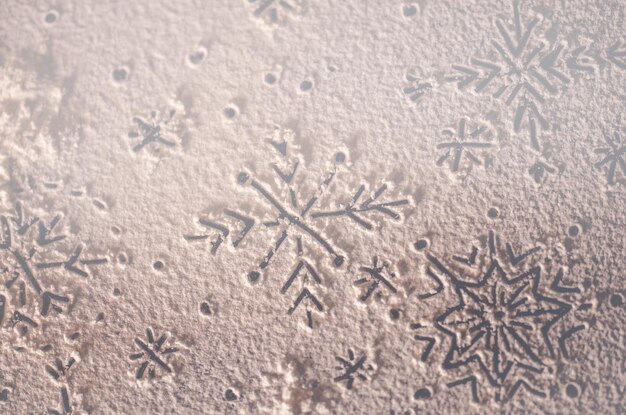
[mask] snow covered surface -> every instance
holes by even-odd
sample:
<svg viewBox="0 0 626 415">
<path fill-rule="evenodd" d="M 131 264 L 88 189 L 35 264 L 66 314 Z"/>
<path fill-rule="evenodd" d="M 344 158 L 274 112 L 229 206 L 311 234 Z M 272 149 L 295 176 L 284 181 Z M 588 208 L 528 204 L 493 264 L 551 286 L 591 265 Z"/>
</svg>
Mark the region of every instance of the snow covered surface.
<svg viewBox="0 0 626 415">
<path fill-rule="evenodd" d="M 244 0 L 172 1 L 1 1 L 0 10 L 0 413 L 490 413 L 624 413 L 626 182 L 626 4 L 622 1 Z"/>
</svg>

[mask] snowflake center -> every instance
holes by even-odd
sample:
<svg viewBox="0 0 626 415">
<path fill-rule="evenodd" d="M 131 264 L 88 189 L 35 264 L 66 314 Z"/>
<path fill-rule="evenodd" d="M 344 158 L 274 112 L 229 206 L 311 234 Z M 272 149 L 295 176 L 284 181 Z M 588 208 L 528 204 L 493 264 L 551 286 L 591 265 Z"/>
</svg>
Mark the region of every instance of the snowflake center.
<svg viewBox="0 0 626 415">
<path fill-rule="evenodd" d="M 517 84 L 522 84 L 524 83 L 533 84 L 536 79 L 532 76 L 532 72 L 537 69 L 537 65 L 533 62 L 537 54 L 531 53 L 526 55 L 514 56 L 509 56 L 506 62 L 509 68 L 506 74 L 511 81 Z"/>
<path fill-rule="evenodd" d="M 532 83 L 530 78 L 529 73 L 530 68 L 525 64 L 521 62 L 515 62 L 511 65 L 507 74 L 511 81 L 517 84 L 528 83 Z"/>
<path fill-rule="evenodd" d="M 507 312 L 506 308 L 500 305 L 495 305 L 485 314 L 484 318 L 489 324 L 489 325 L 495 328 L 503 325 L 507 323 L 509 317 L 509 313 Z"/>
</svg>

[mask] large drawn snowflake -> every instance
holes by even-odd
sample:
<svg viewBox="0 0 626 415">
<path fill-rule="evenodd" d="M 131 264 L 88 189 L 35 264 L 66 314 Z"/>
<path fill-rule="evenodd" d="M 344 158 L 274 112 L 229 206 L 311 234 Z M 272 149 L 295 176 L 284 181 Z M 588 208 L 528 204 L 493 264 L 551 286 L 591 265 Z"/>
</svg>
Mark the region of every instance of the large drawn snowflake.
<svg viewBox="0 0 626 415">
<path fill-rule="evenodd" d="M 321 180 L 312 194 L 305 195 L 297 187 L 294 178 L 302 169 L 302 160 L 297 157 L 290 157 L 287 138 L 294 134 L 289 131 L 276 130 L 273 138 L 266 140 L 280 156 L 282 164 L 273 164 L 272 169 L 282 187 L 282 193 L 274 194 L 270 187 L 245 172 L 240 173 L 236 181 L 243 186 L 250 186 L 256 193 L 274 212 L 275 218 L 262 224 L 263 228 L 273 231 L 275 236 L 266 254 L 255 269 L 248 272 L 248 281 L 255 284 L 290 237 L 295 243 L 297 260 L 292 272 L 281 289 L 281 293 L 286 294 L 295 284 L 300 276 L 300 290 L 287 314 L 292 314 L 300 306 L 306 303 L 308 327 L 313 327 L 312 311 L 322 312 L 324 308 L 322 304 L 314 293 L 315 286 L 322 284 L 322 278 L 305 255 L 305 242 L 310 242 L 314 252 L 322 252 L 330 258 L 334 267 L 340 267 L 346 258 L 322 232 L 323 219 L 329 220 L 347 218 L 366 230 L 373 229 L 370 216 L 374 214 L 393 219 L 401 218 L 395 209 L 409 203 L 408 199 L 403 199 L 385 202 L 381 200 L 388 187 L 385 183 L 371 194 L 367 194 L 365 185 L 360 186 L 349 201 L 338 209 L 325 211 L 318 209 L 321 199 L 335 178 L 338 166 L 346 161 L 346 155 L 340 151 L 335 155 L 333 165 Z M 211 243 L 211 251 L 214 255 L 221 245 L 228 239 L 232 239 L 232 246 L 237 248 L 258 221 L 234 210 L 225 209 L 222 219 L 239 222 L 243 226 L 233 239 L 229 224 L 204 218 L 199 219 L 199 224 L 210 231 L 218 231 Z M 187 241 L 209 240 L 212 236 L 211 232 L 184 236 Z"/>
<path fill-rule="evenodd" d="M 8 322 L 10 326 L 18 329 L 19 334 L 24 335 L 40 326 L 40 320 L 54 314 L 61 313 L 71 302 L 71 296 L 55 291 L 56 282 L 51 280 L 50 270 L 58 268 L 69 274 L 83 278 L 89 277 L 88 268 L 106 263 L 107 258 L 84 258 L 83 252 L 85 247 L 79 243 L 67 258 L 55 259 L 58 255 L 56 245 L 66 239 L 66 235 L 58 233 L 62 216 L 58 213 L 48 220 L 28 214 L 22 203 L 18 202 L 13 213 L 0 215 L 0 274 L 2 281 L 0 296 L 0 324 Z"/>
<path fill-rule="evenodd" d="M 452 371 L 464 369 L 467 376 L 449 383 L 448 387 L 455 387 L 469 383 L 474 401 L 479 401 L 478 388 L 479 377 L 471 372 L 477 368 L 495 390 L 496 400 L 512 398 L 521 388 L 537 396 L 546 397 L 545 391 L 534 385 L 535 379 L 540 378 L 543 373 L 552 371 L 561 356 L 569 357 L 566 340 L 586 327 L 580 324 L 560 331 L 558 335 L 554 335 L 557 325 L 564 326 L 563 318 L 575 310 L 589 309 L 589 304 L 583 304 L 576 308 L 570 298 L 580 293 L 579 288 L 563 285 L 563 269 L 559 270 L 548 288 L 542 281 L 543 268 L 536 260 L 529 266 L 525 265 L 541 250 L 538 246 L 517 254 L 510 243 L 500 246 L 494 233 L 489 232 L 486 254 L 479 256 L 479 248 L 473 247 L 468 257 L 455 256 L 446 264 L 430 254 L 426 254 L 431 266 L 428 271 L 429 277 L 437 282 L 437 292 L 423 296 L 428 298 L 442 291 L 444 286 L 442 278 L 449 283 L 458 298 L 458 303 L 435 318 L 434 328 L 449 337 L 449 345 L 443 363 L 443 368 Z M 426 359 L 436 343 L 436 338 L 418 334 L 415 340 L 428 343 L 421 360 Z M 416 330 L 424 329 L 418 324 L 411 327 Z"/>
<path fill-rule="evenodd" d="M 519 0 L 513 3 L 513 25 L 498 19 L 496 25 L 500 39 L 491 41 L 495 55 L 494 59 L 480 59 L 474 57 L 470 59 L 471 66 L 451 65 L 458 74 L 448 77 L 449 80 L 458 81 L 458 87 L 463 90 L 473 84 L 475 92 L 484 94 L 489 93 L 494 97 L 503 100 L 509 106 L 514 106 L 515 112 L 513 123 L 514 130 L 517 134 L 524 128 L 528 129 L 532 148 L 540 151 L 539 131 L 548 129 L 549 123 L 541 108 L 550 95 L 558 95 L 560 90 L 568 86 L 576 75 L 581 73 L 594 74 L 596 64 L 601 60 L 598 53 L 592 53 L 586 45 L 569 49 L 562 44 L 551 45 L 543 37 L 536 35 L 541 21 L 537 16 L 524 22 L 519 9 Z M 605 50 L 604 62 L 609 62 L 622 69 L 626 68 L 626 51 L 624 42 L 617 41 Z"/>
</svg>

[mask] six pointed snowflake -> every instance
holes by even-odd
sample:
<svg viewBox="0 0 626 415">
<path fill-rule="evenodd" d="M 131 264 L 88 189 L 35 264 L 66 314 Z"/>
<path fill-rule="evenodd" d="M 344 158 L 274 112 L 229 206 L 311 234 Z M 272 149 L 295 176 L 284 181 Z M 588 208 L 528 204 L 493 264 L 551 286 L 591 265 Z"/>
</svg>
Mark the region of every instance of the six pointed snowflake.
<svg viewBox="0 0 626 415">
<path fill-rule="evenodd" d="M 619 132 L 614 132 L 614 140 L 605 135 L 605 139 L 608 145 L 607 147 L 601 147 L 594 149 L 595 153 L 605 155 L 602 159 L 595 163 L 596 168 L 607 168 L 607 180 L 609 185 L 615 184 L 620 170 L 622 177 L 626 177 L 626 143 L 623 141 Z"/>
<path fill-rule="evenodd" d="M 133 121 L 136 125 L 137 129 L 129 132 L 128 137 L 133 140 L 138 140 L 131 149 L 136 153 L 148 146 L 162 145 L 166 147 L 175 147 L 177 143 L 176 139 L 169 132 L 167 126 L 172 120 L 176 112 L 173 108 L 168 112 L 166 117 L 159 119 L 157 111 L 152 111 L 148 120 L 138 116 L 133 118 Z"/>
<path fill-rule="evenodd" d="M 588 55 L 586 47 L 579 47 L 568 51 L 561 45 L 552 47 L 543 41 L 535 38 L 534 33 L 540 22 L 539 18 L 535 17 L 524 23 L 519 10 L 519 1 L 515 0 L 513 4 L 514 17 L 512 30 L 504 21 L 496 20 L 496 26 L 501 39 L 491 42 L 498 59 L 490 60 L 474 58 L 470 59 L 471 67 L 453 64 L 452 68 L 459 74 L 447 78 L 458 82 L 458 88 L 463 89 L 471 84 L 475 85 L 474 90 L 478 93 L 490 93 L 496 98 L 504 98 L 506 105 L 516 105 L 513 126 L 517 134 L 524 127 L 528 128 L 532 147 L 537 150 L 541 149 L 539 141 L 538 129 L 545 130 L 550 126 L 540 107 L 546 100 L 546 94 L 558 94 L 560 87 L 569 85 L 574 72 L 594 72 L 594 60 Z"/>
<path fill-rule="evenodd" d="M 363 381 L 367 381 L 366 372 L 374 370 L 373 366 L 366 364 L 367 356 L 364 354 L 357 358 L 353 350 L 348 349 L 348 356 L 345 358 L 338 356 L 334 357 L 339 364 L 340 365 L 335 368 L 342 373 L 333 380 L 336 382 L 345 382 L 345 385 L 348 390 L 352 389 L 356 379 Z"/>
<path fill-rule="evenodd" d="M 129 359 L 134 360 L 143 360 L 136 370 L 135 376 L 138 380 L 142 379 L 147 371 L 150 379 L 154 379 L 157 375 L 157 368 L 167 373 L 171 373 L 172 369 L 166 360 L 167 356 L 178 351 L 176 347 L 164 347 L 168 337 L 167 335 L 161 335 L 157 340 L 151 328 L 146 329 L 146 341 L 139 338 L 134 339 L 139 351 L 131 354 Z"/>
<path fill-rule="evenodd" d="M 468 138 L 476 140 L 488 129 L 484 126 L 478 127 L 470 131 L 466 131 L 467 122 L 465 119 L 461 119 L 457 130 L 449 128 L 444 130 L 443 133 L 446 137 L 453 140 L 436 145 L 438 149 L 446 151 L 436 162 L 437 166 L 443 166 L 448 160 L 450 165 L 450 170 L 454 173 L 458 172 L 463 158 L 467 159 L 469 163 L 469 170 L 474 165 L 481 165 L 481 162 L 474 152 L 481 151 L 491 148 L 491 144 L 487 142 L 473 141 L 468 141 Z"/>
</svg>

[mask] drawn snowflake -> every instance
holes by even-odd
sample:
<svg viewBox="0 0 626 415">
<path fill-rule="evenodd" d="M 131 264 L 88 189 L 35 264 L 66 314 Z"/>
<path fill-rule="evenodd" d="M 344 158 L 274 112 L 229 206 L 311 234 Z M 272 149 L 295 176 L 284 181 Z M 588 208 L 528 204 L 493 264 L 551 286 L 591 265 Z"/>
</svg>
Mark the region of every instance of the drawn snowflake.
<svg viewBox="0 0 626 415">
<path fill-rule="evenodd" d="M 49 280 L 49 274 L 47 270 L 61 268 L 69 274 L 84 278 L 89 276 L 87 268 L 107 263 L 107 258 L 82 258 L 85 247 L 81 244 L 77 245 L 67 259 L 50 261 L 57 249 L 57 244 L 66 239 L 66 235 L 56 233 L 62 219 L 61 215 L 57 214 L 48 223 L 41 218 L 28 215 L 21 202 L 17 202 L 14 213 L 0 216 L 0 261 L 1 265 L 0 274 L 3 279 L 3 293 L 0 293 L 0 324 L 7 317 L 12 327 L 19 326 L 19 334 L 26 335 L 29 329 L 36 329 L 41 324 L 37 321 L 53 313 L 63 313 L 63 307 L 70 303 L 70 297 L 52 291 L 53 282 Z M 47 259 L 44 261 L 38 260 L 39 256 Z"/>
<path fill-rule="evenodd" d="M 510 399 L 522 388 L 534 395 L 545 398 L 546 393 L 533 385 L 533 379 L 539 374 L 552 371 L 558 362 L 558 354 L 552 340 L 555 326 L 576 308 L 569 298 L 580 293 L 580 289 L 563 286 L 563 271 L 559 269 L 549 288 L 542 284 L 542 268 L 536 261 L 529 267 L 524 265 L 541 250 L 538 246 L 517 255 L 510 244 L 500 247 L 494 233 L 490 231 L 487 242 L 488 247 L 486 255 L 479 255 L 479 248 L 473 247 L 468 257 L 454 256 L 448 266 L 430 254 L 426 254 L 430 264 L 429 277 L 437 283 L 437 293 L 443 289 L 442 278 L 448 281 L 459 299 L 458 304 L 449 308 L 435 319 L 434 328 L 447 336 L 451 342 L 442 365 L 445 370 L 479 369 L 495 391 L 496 400 Z M 566 344 L 567 338 L 584 329 L 585 325 L 578 325 L 563 331 L 557 336 L 558 350 L 563 357 L 569 356 Z M 474 373 L 448 384 L 449 388 L 470 384 L 474 401 L 478 401 L 478 378 Z M 427 343 L 421 359 L 427 359 L 436 342 L 435 338 L 419 334 L 415 339 Z M 412 328 L 419 331 L 425 327 L 417 323 Z M 583 310 L 589 307 L 584 303 L 578 309 Z"/>
<path fill-rule="evenodd" d="M 132 121 L 136 124 L 136 130 L 129 131 L 128 137 L 136 142 L 132 148 L 133 152 L 138 152 L 148 146 L 153 146 L 162 145 L 166 147 L 175 147 L 177 143 L 175 136 L 170 130 L 168 126 L 172 121 L 176 113 L 176 109 L 170 109 L 165 116 L 160 118 L 158 111 L 152 111 L 148 120 L 138 116 L 133 117 Z"/>
<path fill-rule="evenodd" d="M 602 159 L 595 163 L 595 167 L 601 169 L 607 168 L 607 180 L 609 185 L 614 185 L 620 170 L 622 177 L 626 177 L 626 143 L 622 139 L 620 133 L 616 131 L 614 134 L 614 139 L 612 139 L 607 135 L 603 136 L 608 145 L 607 147 L 599 147 L 594 150 L 595 153 L 605 155 Z"/>
<path fill-rule="evenodd" d="M 406 80 L 409 84 L 402 89 L 403 94 L 413 103 L 419 103 L 424 97 L 427 94 L 433 89 L 433 82 L 424 80 L 417 75 L 413 71 L 406 73 Z"/>
<path fill-rule="evenodd" d="M 163 348 L 168 337 L 165 334 L 156 339 L 152 330 L 149 327 L 146 331 L 146 341 L 139 338 L 135 338 L 135 344 L 139 347 L 139 351 L 131 354 L 130 359 L 134 361 L 142 359 L 143 361 L 138 367 L 135 374 L 136 379 L 141 380 L 146 372 L 146 370 L 151 380 L 155 378 L 157 373 L 157 367 L 168 373 L 172 373 L 172 369 L 166 360 L 167 356 L 178 351 L 177 347 L 169 347 Z"/>
<path fill-rule="evenodd" d="M 342 373 L 333 379 L 336 382 L 345 382 L 346 388 L 351 391 L 352 388 L 356 379 L 363 381 L 367 381 L 366 372 L 374 370 L 373 366 L 366 364 L 367 358 L 365 354 L 357 358 L 353 350 L 348 349 L 348 356 L 344 358 L 336 355 L 335 359 L 340 365 L 335 368 Z"/>
<path fill-rule="evenodd" d="M 442 134 L 453 141 L 441 143 L 437 145 L 437 149 L 446 151 L 436 162 L 437 166 L 442 166 L 448 161 L 450 166 L 450 170 L 454 173 L 458 172 L 461 165 L 462 160 L 465 159 L 470 163 L 468 168 L 470 171 L 473 165 L 481 165 L 481 162 L 474 152 L 483 151 L 492 147 L 491 143 L 478 141 L 479 137 L 487 130 L 487 126 L 480 126 L 470 131 L 466 131 L 467 120 L 461 118 L 457 130 L 450 128 L 443 130 Z M 472 139 L 477 141 L 468 141 L 468 138 Z"/>
<path fill-rule="evenodd" d="M 540 107 L 546 100 L 547 94 L 557 95 L 560 89 L 568 86 L 576 73 L 593 73 L 598 59 L 591 54 L 587 47 L 583 46 L 568 50 L 562 45 L 551 46 L 535 35 L 541 20 L 537 16 L 524 23 L 519 10 L 519 0 L 513 2 L 513 22 L 512 26 L 501 20 L 495 20 L 500 39 L 491 41 L 497 59 L 490 60 L 470 58 L 471 66 L 451 65 L 458 74 L 447 78 L 457 82 L 460 89 L 473 85 L 476 93 L 491 93 L 493 97 L 503 99 L 507 105 L 515 105 L 514 130 L 517 134 L 524 128 L 528 129 L 532 147 L 539 151 L 541 147 L 539 141 L 539 129 L 545 130 L 550 126 Z M 606 59 L 620 68 L 625 69 L 624 61 L 626 54 L 623 43 L 617 42 L 606 50 Z"/>
<path fill-rule="evenodd" d="M 305 258 L 304 243 L 309 241 L 331 259 L 334 267 L 340 267 L 346 259 L 322 233 L 318 224 L 323 219 L 330 220 L 345 217 L 367 230 L 373 229 L 373 225 L 368 217 L 375 214 L 396 220 L 401 217 L 394 209 L 410 203 L 407 199 L 396 200 L 388 202 L 380 201 L 389 187 L 384 183 L 372 194 L 367 195 L 365 185 L 360 185 L 351 200 L 338 209 L 325 211 L 315 210 L 335 177 L 339 165 L 345 162 L 346 156 L 341 152 L 336 154 L 331 168 L 317 186 L 317 190 L 306 196 L 297 189 L 294 178 L 302 169 L 302 161 L 297 157 L 290 158 L 287 139 L 293 136 L 293 132 L 277 130 L 272 138 L 266 141 L 280 154 L 281 164 L 273 164 L 272 169 L 282 187 L 282 192 L 274 194 L 269 187 L 244 172 L 240 173 L 236 181 L 243 186 L 250 186 L 265 203 L 274 210 L 275 218 L 262 224 L 265 229 L 274 230 L 275 237 L 266 254 L 255 269 L 248 273 L 248 280 L 253 284 L 259 280 L 262 271 L 266 270 L 277 253 L 290 237 L 295 243 L 297 260 L 294 270 L 280 291 L 286 295 L 300 275 L 300 291 L 287 314 L 291 314 L 306 301 L 308 323 L 309 327 L 313 327 L 311 311 L 323 312 L 323 306 L 314 293 L 314 286 L 323 284 L 320 275 Z M 217 235 L 210 241 L 212 254 L 216 253 L 221 245 L 228 239 L 232 237 L 232 246 L 237 248 L 257 223 L 255 219 L 226 208 L 223 212 L 223 220 L 234 221 L 241 224 L 239 232 L 234 236 L 227 223 L 200 217 L 198 223 L 209 232 L 185 236 L 186 241 L 201 241 L 210 240 L 213 232 L 217 231 Z"/>
<path fill-rule="evenodd" d="M 383 287 L 388 291 L 395 294 L 397 291 L 396 287 L 392 284 L 391 279 L 396 277 L 393 272 L 389 273 L 388 277 L 384 276 L 385 271 L 389 268 L 390 264 L 386 261 L 379 261 L 379 257 L 374 257 L 372 267 L 367 267 L 363 266 L 358 269 L 367 275 L 353 282 L 357 286 L 368 284 L 367 288 L 359 298 L 361 302 L 366 302 L 374 292 L 376 292 L 381 285 Z"/>
</svg>

